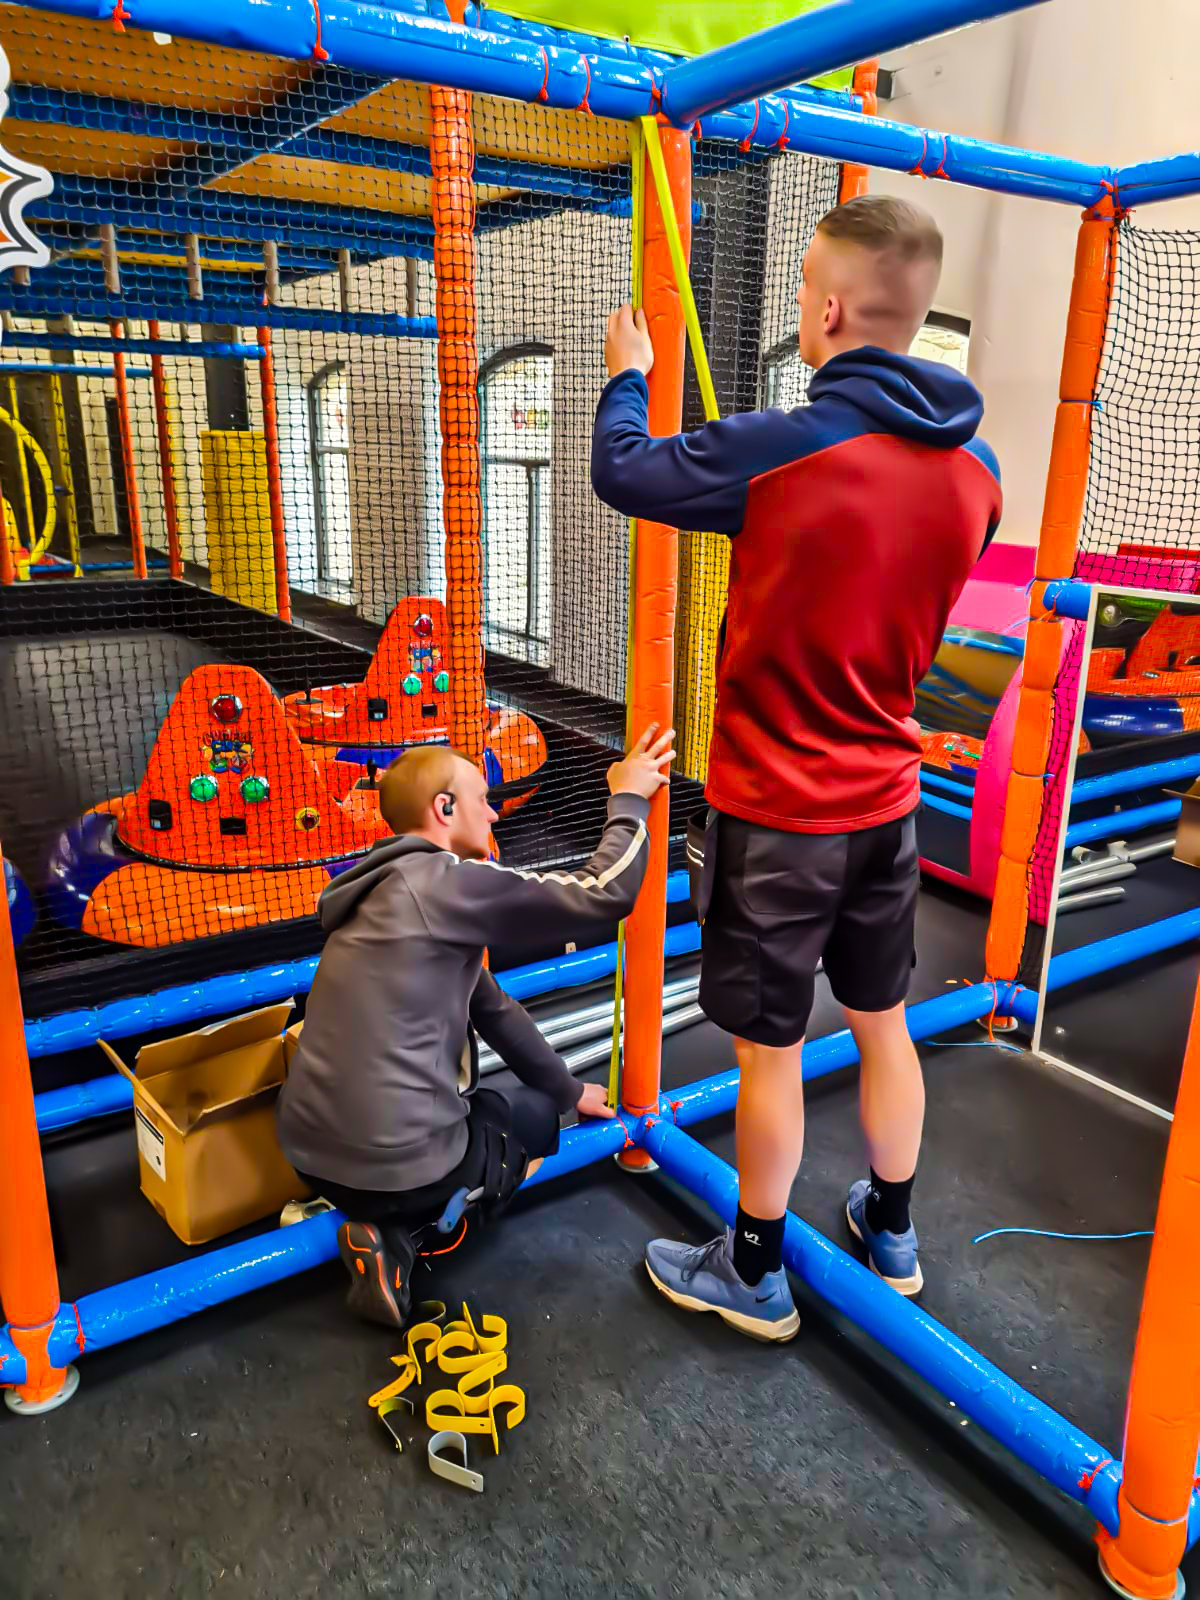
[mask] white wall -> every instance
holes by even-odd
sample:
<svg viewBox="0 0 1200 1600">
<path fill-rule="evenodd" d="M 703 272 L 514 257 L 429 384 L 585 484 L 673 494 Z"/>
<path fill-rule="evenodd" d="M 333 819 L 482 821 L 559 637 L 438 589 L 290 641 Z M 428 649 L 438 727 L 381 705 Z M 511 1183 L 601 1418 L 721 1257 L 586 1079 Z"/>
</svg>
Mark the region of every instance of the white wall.
<svg viewBox="0 0 1200 1600">
<path fill-rule="evenodd" d="M 1045 5 L 886 57 L 883 64 L 898 72 L 896 96 L 880 114 L 917 125 L 1108 164 L 1172 155 L 1198 143 L 1191 73 L 1200 48 L 1200 8 L 1191 0 L 1159 0 L 1140 8 L 1123 0 L 1051 0 Z M 917 199 L 937 215 L 947 238 L 947 261 L 938 305 L 972 320 L 971 373 L 983 390 L 987 409 L 984 430 L 1000 457 L 1006 499 L 1005 540 L 1036 543 L 1079 214 L 1075 207 L 1023 200 L 877 171 L 871 174 L 871 189 Z M 1135 217 L 1143 228 L 1200 227 L 1200 200 L 1149 208 Z"/>
</svg>

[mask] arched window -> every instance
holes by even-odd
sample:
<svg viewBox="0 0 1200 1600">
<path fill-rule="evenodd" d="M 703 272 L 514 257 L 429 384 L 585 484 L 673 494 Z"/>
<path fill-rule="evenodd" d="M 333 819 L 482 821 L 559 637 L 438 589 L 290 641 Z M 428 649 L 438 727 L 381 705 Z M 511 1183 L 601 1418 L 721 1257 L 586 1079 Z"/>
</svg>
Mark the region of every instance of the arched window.
<svg viewBox="0 0 1200 1600">
<path fill-rule="evenodd" d="M 809 384 L 813 375 L 811 368 L 801 359 L 795 335 L 767 352 L 763 362 L 763 403 L 765 407 L 790 410 L 805 403 Z"/>
<path fill-rule="evenodd" d="M 552 567 L 551 469 L 553 388 L 553 357 L 549 346 L 529 344 L 503 351 L 482 366 L 479 384 L 483 516 L 485 641 L 489 648 L 542 666 L 549 665 Z"/>
<path fill-rule="evenodd" d="M 316 541 L 316 566 L 318 583 L 327 590 L 352 591 L 354 574 L 349 477 L 349 441 L 347 375 L 343 362 L 333 362 L 319 370 L 308 384 L 310 457 L 312 467 Z"/>
<path fill-rule="evenodd" d="M 802 361 L 794 336 L 773 348 L 765 357 L 763 363 L 763 402 L 765 406 L 789 410 L 805 402 L 813 371 Z M 949 365 L 966 374 L 970 324 L 967 320 L 933 310 L 911 346 L 910 355 Z"/>
</svg>

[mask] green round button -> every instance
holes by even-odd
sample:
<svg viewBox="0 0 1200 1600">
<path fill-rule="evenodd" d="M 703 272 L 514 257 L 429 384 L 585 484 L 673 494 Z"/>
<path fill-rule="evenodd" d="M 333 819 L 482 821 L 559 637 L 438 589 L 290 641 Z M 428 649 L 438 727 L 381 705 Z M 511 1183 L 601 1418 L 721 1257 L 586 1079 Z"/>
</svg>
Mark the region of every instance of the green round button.
<svg viewBox="0 0 1200 1600">
<path fill-rule="evenodd" d="M 189 784 L 189 794 L 193 801 L 200 803 L 209 803 L 216 799 L 218 794 L 218 785 L 212 777 L 205 775 L 200 775 L 193 778 Z"/>
<path fill-rule="evenodd" d="M 450 678 L 448 672 L 444 671 L 439 671 L 434 678 L 434 687 L 437 692 L 443 693 L 448 690 L 450 683 Z"/>
<path fill-rule="evenodd" d="M 419 694 L 421 690 L 421 681 L 418 675 L 410 674 L 404 678 L 402 687 L 405 693 L 410 696 Z"/>
<path fill-rule="evenodd" d="M 242 796 L 247 803 L 254 804 L 266 801 L 269 796 L 269 783 L 265 778 L 257 776 L 250 776 L 243 780 L 240 787 Z"/>
</svg>

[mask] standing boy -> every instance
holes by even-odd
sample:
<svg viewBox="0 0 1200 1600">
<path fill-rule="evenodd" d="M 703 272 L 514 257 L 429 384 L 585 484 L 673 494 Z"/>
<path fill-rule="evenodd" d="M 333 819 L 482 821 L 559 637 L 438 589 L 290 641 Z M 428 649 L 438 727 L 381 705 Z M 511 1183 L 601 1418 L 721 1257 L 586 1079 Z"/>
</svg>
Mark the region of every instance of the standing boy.
<svg viewBox="0 0 1200 1600">
<path fill-rule="evenodd" d="M 915 828 L 921 749 L 913 713 L 916 686 L 932 664 L 952 607 L 999 521 L 1001 498 L 995 457 L 975 435 L 984 409 L 975 385 L 954 370 L 908 356 L 939 282 L 944 241 L 928 212 L 900 200 L 870 196 L 841 205 L 822 219 L 802 267 L 799 354 L 815 370 L 806 407 L 737 416 L 667 440 L 648 437 L 646 380 L 654 356 L 644 317 L 624 306 L 610 318 L 605 352 L 610 378 L 598 404 L 591 477 L 599 497 L 625 515 L 732 536 L 731 565 L 709 765 L 701 1003 L 709 1017 L 732 1034 L 741 1074 L 736 1137 L 741 1200 L 735 1230 L 699 1249 L 659 1239 L 646 1249 L 649 1274 L 668 1297 L 691 1310 L 714 1310 L 738 1329 L 761 1339 L 791 1339 L 800 1325 L 782 1263 L 784 1217 L 803 1148 L 802 1046 L 820 960 L 860 1050 L 861 1113 L 872 1173 L 850 1189 L 847 1218 L 875 1270 L 902 1294 L 918 1293 L 922 1278 L 909 1208 L 924 1118 L 924 1081 L 903 1017 L 913 955 L 918 862 Z"/>
</svg>

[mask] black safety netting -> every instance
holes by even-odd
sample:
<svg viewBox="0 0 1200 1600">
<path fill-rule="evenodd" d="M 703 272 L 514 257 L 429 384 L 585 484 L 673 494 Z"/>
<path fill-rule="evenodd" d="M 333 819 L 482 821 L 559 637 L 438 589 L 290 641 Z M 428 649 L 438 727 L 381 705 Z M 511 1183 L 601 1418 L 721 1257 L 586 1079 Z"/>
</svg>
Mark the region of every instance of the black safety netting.
<svg viewBox="0 0 1200 1600">
<path fill-rule="evenodd" d="M 693 195 L 691 279 L 720 415 L 773 407 L 790 409 L 805 402 L 811 372 L 799 356 L 797 299 L 803 260 L 820 219 L 837 203 L 840 166 L 792 152 L 741 152 L 727 144 L 701 140 L 696 149 Z M 704 780 L 712 729 L 718 632 L 725 608 L 729 563 L 729 540 L 700 530 L 681 538 L 676 663 L 676 721 L 679 732 L 680 771 L 692 779 Z M 684 397 L 685 427 L 700 427 L 706 419 L 700 389 L 689 353 Z"/>
<path fill-rule="evenodd" d="M 397 749 L 446 738 L 476 709 L 479 752 L 503 814 L 494 831 L 501 858 L 515 865 L 564 866 L 588 855 L 604 819 L 604 771 L 623 740 L 629 528 L 590 492 L 589 451 L 608 311 L 630 296 L 632 209 L 627 128 L 588 116 L 477 98 L 467 111 L 474 144 L 473 228 L 443 248 L 444 280 L 472 284 L 473 341 L 457 325 L 439 354 L 432 204 L 434 164 L 432 90 L 11 8 L 4 41 L 13 68 L 5 147 L 56 174 L 54 194 L 28 208 L 28 222 L 54 252 L 50 266 L 0 280 L 4 368 L 0 382 L 0 478 L 14 581 L 0 592 L 0 827 L 27 1006 L 33 1014 L 316 950 L 314 903 L 325 882 L 380 837 L 374 782 Z M 805 380 L 790 348 L 799 265 L 816 219 L 835 199 L 837 168 L 794 156 L 759 156 L 705 142 L 696 149 L 695 274 L 723 408 L 797 403 Z M 682 775 L 673 787 L 672 837 L 699 802 L 699 787 Z M 477 438 L 481 512 L 466 500 Z"/>
<path fill-rule="evenodd" d="M 1194 592 L 1200 568 L 1200 360 L 1200 233 L 1141 229 L 1124 220 L 1117 230 L 1104 344 L 1093 403 L 1086 496 L 1073 576 L 1089 582 L 1185 593 Z M 1142 603 L 1102 594 L 1090 648 L 1083 623 L 1065 624 L 1061 663 L 1055 684 L 1043 808 L 1029 874 L 1029 915 L 1019 975 L 1021 982 L 1037 985 L 1042 973 L 1055 884 L 1053 869 L 1060 856 L 1068 810 L 1066 780 L 1073 742 L 1078 778 L 1102 768 L 1113 739 L 1101 743 L 1087 715 L 1079 722 L 1079 695 L 1103 693 L 1107 676 L 1119 684 L 1126 678 L 1131 650 L 1149 626 Z M 1155 757 L 1166 758 L 1193 735 L 1182 728 L 1178 739 L 1154 739 Z M 1103 841 L 1068 858 L 1067 867 L 1102 858 L 1108 846 Z M 1119 722 L 1136 739 L 1136 701 L 1126 701 Z M 1148 675 L 1146 693 L 1165 688 L 1158 673 Z M 1136 796 L 1106 803 L 1119 809 L 1137 804 Z M 1074 821 L 1089 813 L 1076 807 Z"/>
<path fill-rule="evenodd" d="M 1074 575 L 1089 581 L 1194 592 L 1200 551 L 1200 333 L 1200 232 L 1144 230 L 1125 220 L 1118 229 L 1104 348 L 1094 399 L 1087 492 Z"/>
</svg>

